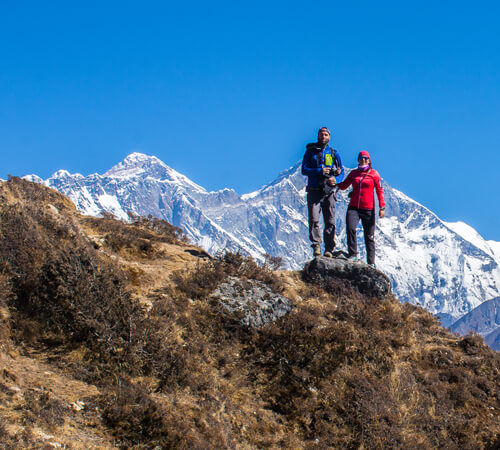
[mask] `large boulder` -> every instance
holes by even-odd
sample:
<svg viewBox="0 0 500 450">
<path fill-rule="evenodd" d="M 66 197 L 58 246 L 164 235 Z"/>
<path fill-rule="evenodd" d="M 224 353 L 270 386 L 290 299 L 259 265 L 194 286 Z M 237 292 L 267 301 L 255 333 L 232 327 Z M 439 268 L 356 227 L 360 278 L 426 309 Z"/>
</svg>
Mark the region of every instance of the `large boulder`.
<svg viewBox="0 0 500 450">
<path fill-rule="evenodd" d="M 336 252 L 333 258 L 319 256 L 306 264 L 303 271 L 305 279 L 319 283 L 322 287 L 327 287 L 330 280 L 342 280 L 347 282 L 363 294 L 373 297 L 381 298 L 386 296 L 391 293 L 391 282 L 387 275 L 373 267 L 361 262 L 355 262 L 347 259 L 342 252 Z"/>
<path fill-rule="evenodd" d="M 258 327 L 275 320 L 290 312 L 292 308 L 290 301 L 285 297 L 272 291 L 269 286 L 259 281 L 234 277 L 228 277 L 227 281 L 221 284 L 211 295 L 212 302 L 217 306 L 221 313 L 238 317 L 241 324 L 253 327 Z"/>
</svg>

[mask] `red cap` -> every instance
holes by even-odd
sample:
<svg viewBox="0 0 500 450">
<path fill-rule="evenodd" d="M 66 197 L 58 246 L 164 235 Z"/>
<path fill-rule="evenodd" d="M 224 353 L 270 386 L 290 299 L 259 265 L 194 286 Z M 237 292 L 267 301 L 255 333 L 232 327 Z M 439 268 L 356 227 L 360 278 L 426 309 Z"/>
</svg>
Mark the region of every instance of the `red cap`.
<svg viewBox="0 0 500 450">
<path fill-rule="evenodd" d="M 361 157 L 366 157 L 371 159 L 369 152 L 365 150 L 362 150 L 358 155 L 358 160 Z"/>
</svg>

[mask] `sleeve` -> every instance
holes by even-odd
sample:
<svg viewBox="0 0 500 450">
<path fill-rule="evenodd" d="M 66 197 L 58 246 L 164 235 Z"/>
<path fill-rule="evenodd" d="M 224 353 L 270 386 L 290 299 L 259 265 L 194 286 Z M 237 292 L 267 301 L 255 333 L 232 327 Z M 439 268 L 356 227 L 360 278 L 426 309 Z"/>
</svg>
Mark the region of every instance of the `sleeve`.
<svg viewBox="0 0 500 450">
<path fill-rule="evenodd" d="M 323 171 L 321 167 L 310 167 L 311 153 L 309 149 L 307 149 L 304 155 L 302 163 L 302 170 L 301 168 L 302 175 L 309 176 L 316 176 L 321 175 Z"/>
<path fill-rule="evenodd" d="M 374 177 L 374 183 L 377 196 L 379 205 L 379 208 L 385 208 L 385 202 L 383 188 L 381 184 L 381 178 L 377 171 L 375 179 Z"/>
<path fill-rule="evenodd" d="M 337 184 L 337 186 L 340 190 L 344 190 L 346 189 L 352 184 L 354 176 L 354 171 L 351 171 L 345 180 Z"/>
</svg>

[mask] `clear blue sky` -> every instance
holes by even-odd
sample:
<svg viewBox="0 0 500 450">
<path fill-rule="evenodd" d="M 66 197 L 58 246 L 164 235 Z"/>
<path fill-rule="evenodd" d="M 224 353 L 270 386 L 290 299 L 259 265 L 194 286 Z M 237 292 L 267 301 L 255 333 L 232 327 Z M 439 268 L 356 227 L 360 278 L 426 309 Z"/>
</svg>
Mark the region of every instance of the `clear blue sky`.
<svg viewBox="0 0 500 450">
<path fill-rule="evenodd" d="M 315 140 L 317 128 L 326 124 L 333 132 L 333 140 L 346 165 L 354 166 L 358 150 L 370 150 L 374 165 L 389 183 L 434 211 L 445 221 L 466 221 L 488 239 L 500 240 L 500 210 L 498 203 L 500 152 L 500 6 L 495 2 L 334 2 L 187 2 L 185 7 L 178 2 L 119 1 L 50 2 L 3 2 L 0 8 L 0 177 L 35 173 L 45 178 L 60 168 L 85 174 L 104 172 L 134 150 L 154 155 L 210 191 L 229 186 L 241 194 L 259 188 L 302 157 L 306 142 Z"/>
</svg>

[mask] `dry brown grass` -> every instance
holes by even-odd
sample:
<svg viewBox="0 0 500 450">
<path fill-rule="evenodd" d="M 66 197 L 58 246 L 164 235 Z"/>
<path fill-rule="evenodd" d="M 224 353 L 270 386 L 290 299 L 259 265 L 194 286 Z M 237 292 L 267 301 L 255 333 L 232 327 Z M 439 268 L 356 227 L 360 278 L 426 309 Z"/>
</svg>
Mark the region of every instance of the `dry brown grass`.
<svg viewBox="0 0 500 450">
<path fill-rule="evenodd" d="M 5 448 L 44 448 L 50 440 L 63 444 L 81 441 L 81 448 L 255 448 L 435 448 L 494 449 L 500 445 L 500 358 L 476 336 L 456 337 L 444 329 L 427 311 L 392 299 L 379 300 L 365 297 L 340 282 L 328 285 L 326 290 L 302 281 L 299 273 L 272 270 L 280 262 L 269 260 L 266 268 L 240 255 L 228 254 L 212 259 L 195 257 L 204 255 L 183 241 L 175 229 L 150 219 L 137 219 L 135 224 L 126 224 L 110 219 L 81 218 L 65 198 L 49 189 L 16 179 L 0 185 L 0 362 L 0 440 Z M 241 325 L 238 318 L 220 314 L 209 293 L 229 276 L 257 279 L 294 301 L 294 312 L 257 330 Z M 82 400 L 86 406 L 77 412 L 71 404 Z"/>
</svg>

